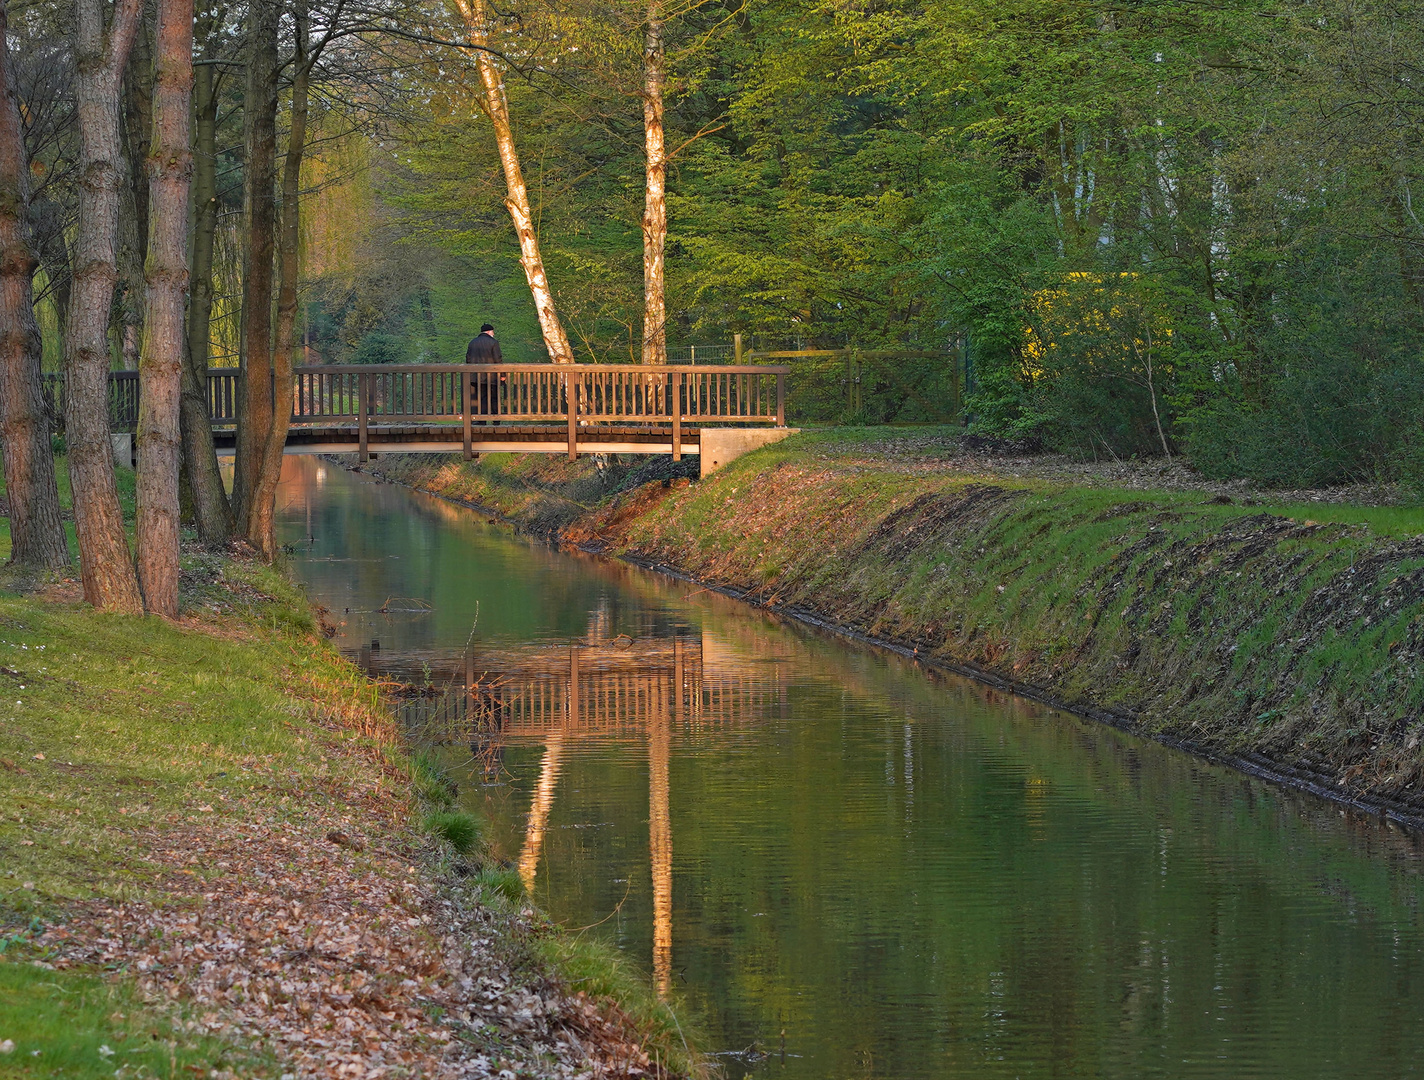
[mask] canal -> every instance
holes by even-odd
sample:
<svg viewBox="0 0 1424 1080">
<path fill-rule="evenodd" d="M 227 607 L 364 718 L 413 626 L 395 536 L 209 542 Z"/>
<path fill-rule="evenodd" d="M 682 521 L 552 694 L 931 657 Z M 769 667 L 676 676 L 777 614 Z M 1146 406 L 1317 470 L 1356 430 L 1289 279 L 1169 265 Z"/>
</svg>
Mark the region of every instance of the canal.
<svg viewBox="0 0 1424 1080">
<path fill-rule="evenodd" d="M 608 938 L 677 1003 L 730 1077 L 842 1078 L 1019 1077 L 1407 1077 L 1424 1069 L 1424 925 L 1419 837 L 1073 716 L 770 616 L 691 585 L 614 562 L 553 551 L 488 523 L 477 513 L 313 459 L 288 458 L 279 495 L 281 534 L 313 599 L 331 609 L 341 649 L 373 670 L 406 679 L 423 692 L 407 708 L 453 766 L 465 804 L 488 818 L 498 847 L 554 920 Z"/>
</svg>

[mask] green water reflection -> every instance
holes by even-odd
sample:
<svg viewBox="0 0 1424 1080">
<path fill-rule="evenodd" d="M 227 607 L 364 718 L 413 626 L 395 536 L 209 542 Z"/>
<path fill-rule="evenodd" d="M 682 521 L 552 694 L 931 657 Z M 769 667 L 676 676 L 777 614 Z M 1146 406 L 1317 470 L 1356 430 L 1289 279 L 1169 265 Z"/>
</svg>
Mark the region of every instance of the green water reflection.
<svg viewBox="0 0 1424 1080">
<path fill-rule="evenodd" d="M 464 796 L 491 816 L 502 850 L 531 875 L 536 899 L 558 919 L 608 935 L 681 1001 L 731 1075 L 799 1077 L 1402 1077 L 1424 1072 L 1424 995 L 1421 991 L 1420 845 L 1415 837 L 1064 714 L 782 623 L 681 583 L 521 542 L 464 510 L 310 461 L 290 463 L 281 492 L 283 539 L 298 542 L 297 571 L 344 624 L 341 643 L 374 664 L 459 684 L 470 670 L 498 682 L 495 736 L 451 742 L 450 759 L 465 766 Z M 428 603 L 430 611 L 390 611 L 401 597 Z"/>
</svg>

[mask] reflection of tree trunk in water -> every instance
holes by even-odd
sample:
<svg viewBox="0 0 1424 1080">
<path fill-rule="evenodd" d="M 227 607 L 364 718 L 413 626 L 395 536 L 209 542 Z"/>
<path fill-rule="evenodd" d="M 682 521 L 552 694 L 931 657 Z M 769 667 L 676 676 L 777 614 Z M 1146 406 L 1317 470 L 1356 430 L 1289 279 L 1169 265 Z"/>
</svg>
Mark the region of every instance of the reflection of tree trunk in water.
<svg viewBox="0 0 1424 1080">
<path fill-rule="evenodd" d="M 667 996 L 671 990 L 672 956 L 672 846 L 669 787 L 669 765 L 671 742 L 671 727 L 668 708 L 655 708 L 649 718 L 649 807 L 651 874 L 653 890 L 653 967 L 654 983 L 659 996 Z M 680 698 L 682 686 L 676 684 L 671 691 Z"/>
<path fill-rule="evenodd" d="M 558 316 L 543 263 L 527 189 L 513 138 L 506 91 L 495 57 L 488 51 L 490 22 L 485 0 L 454 0 L 465 23 L 469 42 L 474 47 L 476 63 L 483 89 L 480 105 L 491 121 L 507 188 L 506 204 L 520 245 L 521 261 L 535 305 L 544 341 L 551 360 L 557 363 L 573 363 L 573 355 L 566 333 Z"/>
<path fill-rule="evenodd" d="M 560 728 L 548 736 L 539 784 L 530 811 L 524 847 L 519 858 L 518 871 L 527 893 L 532 896 L 536 874 L 542 851 L 542 842 L 561 767 L 564 731 L 577 728 L 580 712 L 578 646 L 571 646 L 569 652 L 570 665 L 566 715 Z"/>
<path fill-rule="evenodd" d="M 549 813 L 551 809 L 562 761 L 563 732 L 553 732 L 548 738 L 538 786 L 529 814 L 525 842 L 518 861 L 518 873 L 527 893 L 532 896 L 536 874 L 542 851 L 542 843 Z"/>
</svg>

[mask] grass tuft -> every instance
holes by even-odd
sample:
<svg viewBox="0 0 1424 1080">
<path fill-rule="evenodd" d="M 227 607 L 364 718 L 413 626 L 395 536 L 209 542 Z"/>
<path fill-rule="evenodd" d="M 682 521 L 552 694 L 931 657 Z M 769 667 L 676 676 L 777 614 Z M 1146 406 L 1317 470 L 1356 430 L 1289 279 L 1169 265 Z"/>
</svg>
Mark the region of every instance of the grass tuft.
<svg viewBox="0 0 1424 1080">
<path fill-rule="evenodd" d="M 462 811 L 448 810 L 428 813 L 424 820 L 426 831 L 449 843 L 459 855 L 466 855 L 473 851 L 480 839 L 480 830 L 478 821 L 471 815 Z"/>
</svg>

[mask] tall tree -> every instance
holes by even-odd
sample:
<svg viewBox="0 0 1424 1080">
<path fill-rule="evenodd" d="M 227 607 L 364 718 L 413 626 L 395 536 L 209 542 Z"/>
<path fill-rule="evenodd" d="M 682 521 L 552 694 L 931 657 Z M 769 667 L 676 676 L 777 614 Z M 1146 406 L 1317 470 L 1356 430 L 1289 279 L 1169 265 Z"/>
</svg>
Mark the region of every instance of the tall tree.
<svg viewBox="0 0 1424 1080">
<path fill-rule="evenodd" d="M 103 0 L 76 0 L 75 41 L 75 98 L 79 152 L 79 219 L 74 253 L 70 308 L 65 337 L 65 410 L 71 481 L 85 599 L 97 607 L 133 612 L 143 610 L 135 569 L 130 559 L 114 474 L 108 410 L 109 353 L 107 335 L 115 285 L 119 197 L 125 179 L 120 137 L 120 83 L 139 21 L 142 0 L 117 0 L 107 26 Z"/>
<path fill-rule="evenodd" d="M 192 165 L 190 115 L 193 74 L 193 0 L 158 0 L 151 144 L 148 159 L 150 209 L 145 276 L 146 307 L 141 351 L 136 540 L 138 578 L 148 612 L 175 619 L 179 612 L 179 481 L 181 375 L 185 336 L 185 302 L 188 282 L 187 223 Z"/>
<path fill-rule="evenodd" d="M 48 420 L 42 394 L 40 334 L 33 307 L 33 275 L 38 264 L 30 221 L 29 164 L 8 41 L 8 19 L 4 0 L 0 0 L 0 437 L 12 540 L 11 564 L 51 569 L 62 568 L 69 560 L 61 518 Z"/>
<path fill-rule="evenodd" d="M 213 256 L 219 204 L 217 162 L 218 69 L 214 52 L 215 24 L 221 21 L 220 16 L 206 16 L 202 22 L 204 62 L 195 69 L 194 104 L 194 164 L 192 188 L 193 212 L 187 338 L 183 361 L 180 425 L 188 481 L 200 540 L 211 545 L 228 540 L 233 530 L 233 516 L 217 460 L 209 415 L 206 373 L 209 357 L 213 300 Z"/>
<path fill-rule="evenodd" d="M 278 10 L 275 0 L 253 0 L 248 12 L 247 79 L 244 101 L 244 137 L 245 159 L 244 198 L 246 248 L 243 271 L 242 350 L 233 499 L 239 533 L 253 541 L 251 527 L 257 485 L 273 418 L 272 352 L 272 315 L 276 218 L 275 186 L 276 170 L 276 119 L 278 103 Z"/>
<path fill-rule="evenodd" d="M 305 0 L 297 0 L 295 15 L 295 50 L 288 146 L 283 168 L 278 246 L 278 287 L 275 344 L 272 356 L 273 385 L 277 388 L 276 403 L 262 456 L 248 517 L 247 536 L 268 560 L 276 554 L 275 525 L 275 500 L 291 416 L 290 397 L 298 304 L 301 172 L 306 142 L 311 72 L 324 41 L 315 51 L 309 48 L 309 18 Z"/>
<path fill-rule="evenodd" d="M 664 124 L 664 90 L 666 81 L 661 0 L 648 0 L 645 30 L 643 104 L 645 139 L 645 207 L 642 221 L 644 284 L 644 305 L 642 361 L 647 364 L 667 363 L 665 276 L 665 255 L 667 232 L 666 174 L 667 170 Z"/>
<path fill-rule="evenodd" d="M 473 50 L 482 88 L 481 107 L 491 122 L 506 183 L 506 203 L 520 246 L 521 262 L 534 302 L 543 338 L 551 360 L 557 363 L 572 363 L 574 359 L 567 335 L 558 315 L 542 258 L 527 188 L 514 139 L 506 91 L 497 58 L 491 47 L 491 24 L 486 0 L 453 0 L 465 24 L 468 41 Z"/>
</svg>

